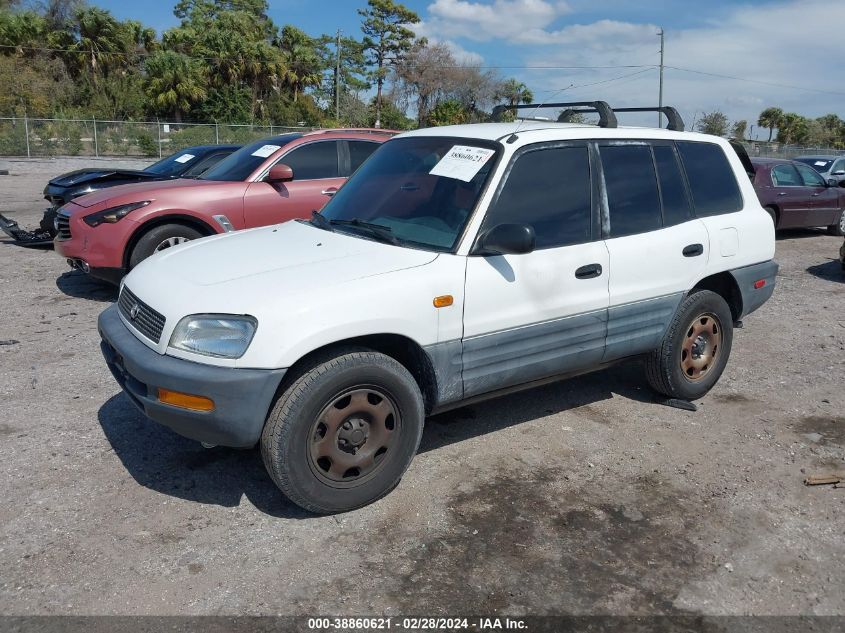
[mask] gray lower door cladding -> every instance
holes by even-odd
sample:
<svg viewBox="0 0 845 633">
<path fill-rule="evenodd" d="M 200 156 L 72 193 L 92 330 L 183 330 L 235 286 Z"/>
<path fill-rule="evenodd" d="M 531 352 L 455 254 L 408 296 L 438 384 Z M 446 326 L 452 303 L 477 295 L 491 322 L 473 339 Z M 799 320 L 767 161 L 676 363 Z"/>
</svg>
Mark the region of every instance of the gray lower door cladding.
<svg viewBox="0 0 845 633">
<path fill-rule="evenodd" d="M 607 313 L 605 309 L 592 312 L 473 337 L 463 340 L 463 376 L 464 398 L 547 377 L 584 369 L 600 363 L 603 355 L 607 328 Z"/>
<path fill-rule="evenodd" d="M 423 348 L 429 359 L 434 372 L 437 386 L 437 400 L 436 405 L 458 401 L 463 399 L 462 365 L 462 341 L 458 339 L 434 344 Z"/>
<path fill-rule="evenodd" d="M 650 351 L 658 347 L 685 293 L 678 293 L 627 304 L 610 307 L 608 311 L 608 324 L 606 344 L 602 363 Z"/>
</svg>

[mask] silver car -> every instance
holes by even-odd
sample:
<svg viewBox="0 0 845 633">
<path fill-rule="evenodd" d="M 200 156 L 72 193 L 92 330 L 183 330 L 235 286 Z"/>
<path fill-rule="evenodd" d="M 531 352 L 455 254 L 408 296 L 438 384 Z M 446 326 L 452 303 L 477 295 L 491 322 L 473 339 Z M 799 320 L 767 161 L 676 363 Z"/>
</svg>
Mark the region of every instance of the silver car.
<svg viewBox="0 0 845 633">
<path fill-rule="evenodd" d="M 814 168 L 824 178 L 829 181 L 832 180 L 839 183 L 845 180 L 845 155 L 810 155 L 811 156 L 797 156 L 794 160 L 804 163 Z"/>
</svg>

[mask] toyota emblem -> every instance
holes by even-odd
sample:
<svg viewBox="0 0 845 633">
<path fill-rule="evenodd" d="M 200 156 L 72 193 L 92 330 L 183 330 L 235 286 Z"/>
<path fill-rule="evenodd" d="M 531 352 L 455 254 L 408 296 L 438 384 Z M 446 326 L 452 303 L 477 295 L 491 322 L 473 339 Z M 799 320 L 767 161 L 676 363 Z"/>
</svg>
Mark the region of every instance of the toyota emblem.
<svg viewBox="0 0 845 633">
<path fill-rule="evenodd" d="M 133 305 L 129 312 L 129 317 L 133 320 L 137 317 L 140 311 L 140 306 L 136 303 L 137 304 Z"/>
</svg>

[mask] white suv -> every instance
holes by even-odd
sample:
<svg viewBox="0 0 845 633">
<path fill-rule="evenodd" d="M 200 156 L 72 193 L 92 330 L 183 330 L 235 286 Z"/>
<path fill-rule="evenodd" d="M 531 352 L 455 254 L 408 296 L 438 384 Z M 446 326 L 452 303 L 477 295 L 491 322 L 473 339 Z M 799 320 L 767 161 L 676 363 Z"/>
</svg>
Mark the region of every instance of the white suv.
<svg viewBox="0 0 845 633">
<path fill-rule="evenodd" d="M 510 390 L 606 366 L 620 360 L 643 355 L 650 385 L 666 397 L 690 400 L 703 396 L 719 378 L 730 355 L 734 324 L 771 297 L 776 275 L 774 231 L 735 150 L 723 139 L 682 131 L 612 126 L 603 118 L 604 127 L 535 121 L 467 125 L 410 131 L 385 143 L 314 218 L 193 241 L 147 259 L 126 277 L 117 303 L 99 316 L 103 353 L 119 384 L 148 417 L 204 444 L 246 447 L 259 443 L 271 478 L 292 501 L 314 512 L 338 512 L 365 505 L 394 489 L 418 448 L 426 415 Z"/>
</svg>

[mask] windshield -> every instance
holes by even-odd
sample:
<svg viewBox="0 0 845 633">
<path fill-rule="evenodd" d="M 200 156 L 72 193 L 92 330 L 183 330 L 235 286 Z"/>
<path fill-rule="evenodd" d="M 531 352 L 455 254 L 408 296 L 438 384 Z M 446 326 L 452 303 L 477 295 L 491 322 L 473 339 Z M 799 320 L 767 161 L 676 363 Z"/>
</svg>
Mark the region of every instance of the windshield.
<svg viewBox="0 0 845 633">
<path fill-rule="evenodd" d="M 294 139 L 299 138 L 302 134 L 291 134 L 262 140 L 243 147 L 226 157 L 198 178 L 203 180 L 226 181 L 243 181 L 252 173 L 273 153 Z"/>
<path fill-rule="evenodd" d="M 817 171 L 821 173 L 828 171 L 834 160 L 818 158 L 796 158 L 795 160 L 806 164 L 811 166 Z"/>
<path fill-rule="evenodd" d="M 386 229 L 397 243 L 439 251 L 449 251 L 455 248 L 465 225 L 483 190 L 499 154 L 498 144 L 483 140 L 437 137 L 408 137 L 389 141 L 381 146 L 359 169 L 320 212 L 336 229 L 366 236 L 367 231 L 359 231 L 365 223 Z"/>
<path fill-rule="evenodd" d="M 193 153 L 189 147 L 188 149 L 178 152 L 170 156 L 166 157 L 144 169 L 144 171 L 154 173 L 161 176 L 176 176 L 182 173 L 195 164 L 199 158 L 197 153 Z"/>
</svg>

